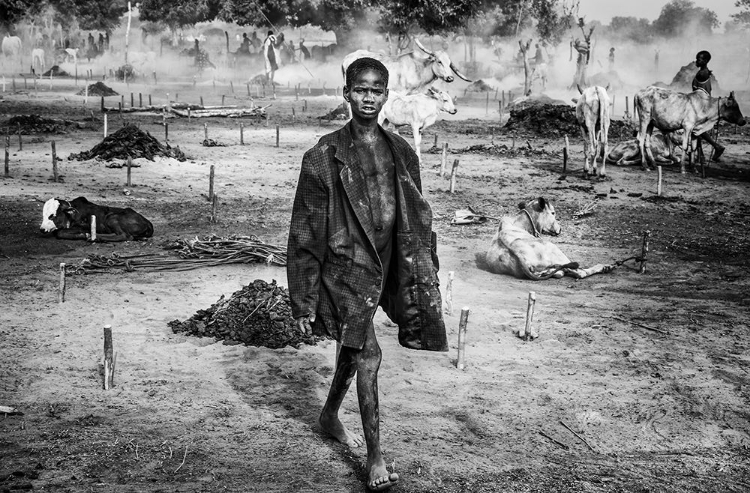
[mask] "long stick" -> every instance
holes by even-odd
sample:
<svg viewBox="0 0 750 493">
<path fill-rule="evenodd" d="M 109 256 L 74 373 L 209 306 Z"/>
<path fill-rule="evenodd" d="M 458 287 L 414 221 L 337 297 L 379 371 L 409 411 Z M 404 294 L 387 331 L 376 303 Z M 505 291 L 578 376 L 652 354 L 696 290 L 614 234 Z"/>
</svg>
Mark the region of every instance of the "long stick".
<svg viewBox="0 0 750 493">
<path fill-rule="evenodd" d="M 649 249 L 649 239 L 651 232 L 650 230 L 646 230 L 644 233 L 643 239 L 639 273 L 642 274 L 646 272 L 646 266 L 647 256 Z"/>
<path fill-rule="evenodd" d="M 127 186 L 130 187 L 131 185 L 131 175 L 132 159 L 130 155 L 128 155 L 127 160 Z"/>
<path fill-rule="evenodd" d="M 105 325 L 104 328 L 104 384 L 103 386 L 104 390 L 109 390 L 113 387 L 114 367 L 112 333 L 112 329 L 111 325 Z"/>
<path fill-rule="evenodd" d="M 577 433 L 570 428 L 566 423 L 561 420 L 560 419 L 560 424 L 561 424 L 578 438 L 588 447 L 591 451 L 596 452 L 590 444 L 582 437 Z"/>
<path fill-rule="evenodd" d="M 210 165 L 210 170 L 209 185 L 208 200 L 212 202 L 214 195 L 214 165 Z"/>
<path fill-rule="evenodd" d="M 60 275 L 59 276 L 58 302 L 62 304 L 65 300 L 65 292 L 66 288 L 65 281 L 66 283 L 65 276 L 65 271 L 66 263 L 60 263 L 59 268 Z"/>
<path fill-rule="evenodd" d="M 532 332 L 532 323 L 535 305 L 536 297 L 535 292 L 531 291 L 528 295 L 527 310 L 526 316 L 525 327 L 523 337 L 524 341 L 529 341 L 527 340 L 533 339 Z"/>
<path fill-rule="evenodd" d="M 567 450 L 569 449 L 569 446 L 551 437 L 542 431 L 539 431 L 538 433 L 564 449 Z"/>
<path fill-rule="evenodd" d="M 444 141 L 441 159 L 441 164 L 440 177 L 444 176 L 447 164 L 447 161 L 448 143 Z"/>
<path fill-rule="evenodd" d="M 451 194 L 455 192 L 456 180 L 457 170 L 459 163 L 459 159 L 455 159 L 453 164 L 451 172 L 450 183 L 450 192 Z"/>
<path fill-rule="evenodd" d="M 57 161 L 55 145 L 55 140 L 51 141 L 52 162 L 53 168 L 53 180 L 56 184 L 58 181 L 58 174 Z"/>
<path fill-rule="evenodd" d="M 615 316 L 610 316 L 609 318 L 628 323 L 635 325 L 648 330 L 668 335 L 670 334 L 670 332 L 659 329 L 642 324 Z"/>
</svg>

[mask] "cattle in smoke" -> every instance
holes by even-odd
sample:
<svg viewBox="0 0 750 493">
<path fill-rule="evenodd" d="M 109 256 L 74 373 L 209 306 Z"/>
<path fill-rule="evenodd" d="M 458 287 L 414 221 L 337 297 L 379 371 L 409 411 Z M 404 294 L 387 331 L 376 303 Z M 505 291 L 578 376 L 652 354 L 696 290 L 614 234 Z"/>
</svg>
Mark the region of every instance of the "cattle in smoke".
<svg viewBox="0 0 750 493">
<path fill-rule="evenodd" d="M 419 55 L 415 52 L 392 56 L 365 50 L 358 50 L 345 56 L 342 62 L 342 73 L 345 79 L 347 67 L 358 58 L 369 57 L 374 58 L 382 62 L 389 71 L 389 88 L 406 94 L 417 94 L 422 93 L 437 80 L 441 79 L 449 83 L 454 81 L 453 74 L 468 82 L 473 81 L 462 74 L 450 59 L 449 55 L 445 51 L 439 50 L 434 52 L 426 49 L 415 37 L 414 42 L 426 56 Z"/>
<path fill-rule="evenodd" d="M 721 119 L 742 126 L 746 123 L 732 91 L 728 98 L 714 98 L 703 90 L 697 90 L 690 93 L 681 93 L 668 89 L 651 86 L 636 92 L 635 103 L 639 121 L 638 139 L 643 169 L 649 169 L 649 162 L 654 163 L 655 161 L 651 148 L 651 136 L 655 127 L 663 132 L 684 131 L 682 149 L 687 149 L 691 137 L 700 135 L 710 130 Z M 683 152 L 680 162 L 681 172 L 685 173 L 685 157 L 687 153 Z"/>
<path fill-rule="evenodd" d="M 11 65 L 15 62 L 21 63 L 21 58 L 22 40 L 17 36 L 11 36 L 7 35 L 3 38 L 1 48 L 5 61 L 9 61 Z"/>
<path fill-rule="evenodd" d="M 590 172 L 601 177 L 606 177 L 605 159 L 601 158 L 601 166 L 597 169 L 597 160 L 601 155 L 600 147 L 603 147 L 603 156 L 608 155 L 608 134 L 610 123 L 610 99 L 607 93 L 608 87 L 593 86 L 582 89 L 579 84 L 578 89 L 581 95 L 577 102 L 576 111 L 576 116 L 584 142 L 584 173 L 588 176 Z M 588 165 L 591 159 L 591 167 Z"/>
<path fill-rule="evenodd" d="M 641 164 L 641 158 L 640 147 L 638 139 L 634 138 L 620 143 L 614 146 L 606 156 L 607 163 L 622 166 Z M 668 137 L 660 133 L 652 135 L 651 144 L 651 148 L 657 165 L 670 165 L 679 161 L 673 154 L 674 147 L 673 134 Z"/>
<path fill-rule="evenodd" d="M 411 125 L 416 153 L 421 162 L 420 148 L 421 142 L 421 131 L 435 123 L 439 112 L 444 111 L 450 114 L 456 114 L 456 110 L 453 99 L 447 92 L 429 88 L 427 94 L 405 95 L 389 90 L 389 97 L 378 116 L 378 120 L 381 125 L 386 122 L 396 125 Z"/>
<path fill-rule="evenodd" d="M 39 74 L 44 73 L 45 65 L 45 51 L 41 48 L 36 48 L 31 51 L 32 61 L 32 68 L 35 72 L 38 66 L 39 68 Z"/>
<path fill-rule="evenodd" d="M 150 238 L 153 234 L 153 224 L 131 208 L 121 208 L 97 205 L 83 197 L 79 197 L 70 201 L 59 199 L 50 199 L 44 204 L 42 221 L 40 229 L 43 233 L 54 233 L 58 239 L 91 240 L 91 217 L 96 216 L 96 241 L 112 242 L 136 240 Z"/>
<path fill-rule="evenodd" d="M 541 238 L 541 234 L 559 235 L 562 229 L 556 217 L 553 205 L 542 196 L 528 203 L 521 203 L 517 214 L 503 217 L 485 257 L 488 268 L 493 273 L 510 275 L 520 279 L 529 279 L 537 281 L 552 278 L 561 278 L 566 275 L 580 279 L 596 274 L 609 272 L 614 269 L 615 265 L 598 264 L 589 268 L 581 268 L 577 262 L 573 262 L 554 244 L 548 240 Z"/>
</svg>

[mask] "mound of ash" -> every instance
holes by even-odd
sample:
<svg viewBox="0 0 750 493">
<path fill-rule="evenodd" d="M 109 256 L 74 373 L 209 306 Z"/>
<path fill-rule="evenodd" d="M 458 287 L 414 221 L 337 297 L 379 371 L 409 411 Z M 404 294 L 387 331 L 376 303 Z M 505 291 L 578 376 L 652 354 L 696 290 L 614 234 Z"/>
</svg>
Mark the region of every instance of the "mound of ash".
<svg viewBox="0 0 750 493">
<path fill-rule="evenodd" d="M 44 77 L 49 77 L 50 75 L 55 76 L 70 76 L 70 74 L 65 71 L 58 66 L 59 65 L 54 65 L 46 72 L 41 75 Z"/>
<path fill-rule="evenodd" d="M 675 75 L 669 85 L 669 88 L 679 91 L 686 92 L 692 91 L 692 81 L 698 71 L 698 67 L 696 66 L 695 61 L 691 61 L 688 65 L 683 66 Z M 710 79 L 713 92 L 720 91 L 720 87 L 714 75 L 711 74 Z"/>
<path fill-rule="evenodd" d="M 16 133 L 20 126 L 21 134 L 50 133 L 66 133 L 68 127 L 72 125 L 77 126 L 76 122 L 68 120 L 58 120 L 45 118 L 38 115 L 17 115 L 12 117 L 1 126 L 5 127 L 9 127 L 10 131 Z"/>
<path fill-rule="evenodd" d="M 108 136 L 101 142 L 88 151 L 69 155 L 67 159 L 80 161 L 98 158 L 105 160 L 134 158 L 146 158 L 152 161 L 158 156 L 172 158 L 182 161 L 187 159 L 186 155 L 177 147 L 162 144 L 148 133 L 133 125 L 126 125 L 114 133 Z"/>
<path fill-rule="evenodd" d="M 115 91 L 102 82 L 100 81 L 93 84 L 88 85 L 88 96 L 115 96 L 120 94 Z M 85 95 L 86 90 L 85 88 L 77 93 L 77 95 Z"/>
<path fill-rule="evenodd" d="M 174 333 L 183 333 L 200 337 L 212 337 L 232 343 L 266 347 L 274 349 L 290 346 L 298 347 L 302 344 L 314 345 L 324 337 L 302 334 L 297 330 L 292 314 L 288 290 L 277 285 L 275 280 L 270 284 L 262 280 L 256 280 L 235 292 L 227 299 L 223 296 L 207 310 L 199 310 L 189 319 L 183 322 L 176 320 L 168 323 Z"/>
<path fill-rule="evenodd" d="M 492 87 L 482 79 L 480 79 L 473 82 L 465 89 L 465 93 L 468 92 L 488 92 L 495 91 L 495 88 Z"/>
<path fill-rule="evenodd" d="M 580 134 L 579 126 L 576 117 L 576 110 L 573 106 L 563 105 L 543 104 L 510 110 L 510 118 L 503 129 L 520 133 L 524 133 L 551 138 L 561 138 L 565 135 L 574 136 Z M 630 139 L 635 128 L 632 123 L 619 120 L 612 120 L 609 128 L 608 139 Z"/>
<path fill-rule="evenodd" d="M 321 119 L 332 120 L 344 120 L 349 118 L 348 113 L 348 109 L 346 103 L 342 103 L 342 104 L 335 108 L 325 115 L 321 117 Z"/>
</svg>

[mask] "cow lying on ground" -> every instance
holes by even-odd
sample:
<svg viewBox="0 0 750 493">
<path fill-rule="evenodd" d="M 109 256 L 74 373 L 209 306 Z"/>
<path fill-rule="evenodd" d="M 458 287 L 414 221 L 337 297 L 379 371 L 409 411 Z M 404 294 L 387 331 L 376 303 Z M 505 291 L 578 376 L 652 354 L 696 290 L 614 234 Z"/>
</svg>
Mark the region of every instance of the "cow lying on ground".
<svg viewBox="0 0 750 493">
<path fill-rule="evenodd" d="M 622 166 L 641 164 L 641 157 L 639 140 L 635 138 L 620 143 L 613 147 L 607 155 L 605 160 L 609 163 Z M 657 133 L 652 136 L 651 143 L 651 149 L 654 156 L 654 160 L 657 165 L 671 165 L 680 162 L 674 155 L 674 133 L 667 137 L 661 133 Z"/>
<path fill-rule="evenodd" d="M 55 236 L 60 239 L 83 239 L 90 240 L 91 216 L 96 216 L 96 240 L 104 242 L 126 241 L 149 238 L 153 235 L 153 224 L 131 208 L 120 208 L 96 205 L 90 202 L 84 197 L 79 197 L 71 201 L 59 199 L 50 199 L 44 204 L 43 213 L 43 220 L 40 228 L 43 233 L 55 232 Z"/>
<path fill-rule="evenodd" d="M 498 274 L 508 274 L 520 279 L 543 280 L 553 277 L 561 278 L 565 275 L 580 279 L 596 274 L 609 272 L 614 269 L 615 265 L 598 264 L 587 269 L 579 268 L 578 262 L 572 262 L 556 245 L 545 239 L 539 238 L 542 233 L 557 235 L 561 232 L 561 227 L 556 218 L 554 207 L 541 197 L 526 204 L 519 204 L 520 212 L 514 216 L 506 216 L 501 219 L 501 223 L 486 254 L 486 261 L 491 272 Z"/>
<path fill-rule="evenodd" d="M 688 149 L 689 140 L 694 135 L 700 135 L 710 130 L 720 118 L 743 127 L 745 121 L 732 91 L 728 98 L 713 98 L 701 89 L 686 94 L 663 88 L 652 86 L 637 92 L 634 98 L 639 120 L 639 132 L 638 136 L 642 167 L 649 170 L 649 161 L 653 163 L 654 159 L 651 149 L 651 137 L 654 127 L 666 132 L 684 129 L 682 149 Z M 681 172 L 685 173 L 685 154 L 684 151 L 680 161 Z"/>
<path fill-rule="evenodd" d="M 608 155 L 608 133 L 610 122 L 610 99 L 607 93 L 608 87 L 593 86 L 583 89 L 579 86 L 577 87 L 582 96 L 577 100 L 576 116 L 584 141 L 584 173 L 587 177 L 590 172 L 594 175 L 598 175 L 602 178 L 606 176 L 605 159 L 601 158 L 601 166 L 597 169 L 596 159 L 601 155 L 600 146 L 603 146 L 603 156 Z M 592 162 L 590 169 L 589 165 L 590 158 Z"/>
<path fill-rule="evenodd" d="M 429 88 L 427 94 L 403 95 L 393 91 L 389 91 L 389 96 L 378 117 L 379 122 L 382 126 L 386 121 L 394 125 L 411 125 L 416 152 L 421 163 L 420 147 L 421 143 L 421 131 L 435 123 L 439 112 L 444 111 L 450 114 L 455 114 L 457 110 L 451 97 L 447 92 Z"/>
</svg>

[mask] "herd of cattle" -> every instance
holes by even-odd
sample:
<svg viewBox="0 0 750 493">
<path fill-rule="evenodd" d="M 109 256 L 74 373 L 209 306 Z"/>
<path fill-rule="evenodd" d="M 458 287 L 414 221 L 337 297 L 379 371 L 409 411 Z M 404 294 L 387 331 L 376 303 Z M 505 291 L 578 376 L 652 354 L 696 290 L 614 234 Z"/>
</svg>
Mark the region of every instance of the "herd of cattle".
<svg viewBox="0 0 750 493">
<path fill-rule="evenodd" d="M 640 163 L 647 170 L 649 165 L 676 161 L 673 152 L 678 132 L 682 132 L 681 141 L 678 145 L 682 148 L 681 171 L 685 172 L 685 156 L 691 154 L 689 145 L 697 136 L 710 130 L 720 119 L 742 126 L 745 121 L 733 93 L 725 98 L 714 98 L 701 89 L 688 94 L 652 86 L 636 92 L 635 101 L 639 128 L 637 139 L 619 144 L 609 151 L 608 147 L 611 101 L 607 87 L 595 86 L 579 88 L 580 96 L 576 102 L 576 115 L 584 142 L 584 175 L 606 176 L 606 160 L 620 164 Z M 518 214 L 502 218 L 485 257 L 489 271 L 525 279 L 539 280 L 566 275 L 581 278 L 613 270 L 616 266 L 600 264 L 585 269 L 573 262 L 554 244 L 540 237 L 541 233 L 558 235 L 561 230 L 553 205 L 542 197 L 521 205 Z M 429 51 L 417 40 L 416 45 L 424 53 L 417 56 L 413 53 L 394 56 L 360 50 L 345 56 L 342 65 L 342 73 L 356 59 L 367 56 L 381 60 L 388 69 L 390 96 L 379 117 L 379 124 L 411 125 L 418 156 L 421 142 L 420 132 L 435 122 L 439 112 L 456 113 L 454 101 L 447 92 L 431 86 L 438 80 L 453 82 L 453 74 L 467 81 L 472 82 L 458 70 L 444 51 Z M 92 216 L 96 218 L 95 231 L 97 241 L 121 241 L 149 238 L 154 233 L 152 224 L 134 210 L 100 206 L 80 197 L 71 201 L 51 198 L 44 206 L 41 230 L 45 233 L 55 232 L 56 238 L 92 240 Z M 663 133 L 652 136 L 653 128 L 659 129 Z"/>
</svg>

